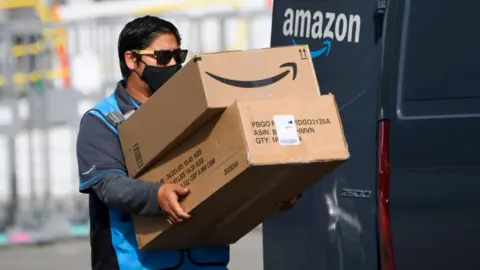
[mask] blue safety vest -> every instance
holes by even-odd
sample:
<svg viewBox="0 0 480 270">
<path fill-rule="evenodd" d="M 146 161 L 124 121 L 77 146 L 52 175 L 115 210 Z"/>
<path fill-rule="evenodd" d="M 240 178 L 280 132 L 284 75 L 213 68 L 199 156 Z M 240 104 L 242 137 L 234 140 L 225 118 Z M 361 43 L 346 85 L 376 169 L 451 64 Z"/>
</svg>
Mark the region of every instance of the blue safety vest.
<svg viewBox="0 0 480 270">
<path fill-rule="evenodd" d="M 139 250 L 137 244 L 133 225 L 130 219 L 126 220 L 121 213 L 113 209 L 109 209 L 110 223 L 112 239 L 112 243 L 118 259 L 120 270 L 142 270 L 146 269 L 150 270 L 183 269 L 196 269 L 200 266 L 206 266 L 205 270 L 209 266 L 226 266 L 229 261 L 229 246 L 218 246 L 185 250 Z M 105 124 L 109 128 L 118 136 L 118 132 L 114 124 L 110 122 L 107 116 L 114 111 L 121 112 L 114 94 L 113 93 L 104 99 L 87 112 L 101 119 Z"/>
</svg>

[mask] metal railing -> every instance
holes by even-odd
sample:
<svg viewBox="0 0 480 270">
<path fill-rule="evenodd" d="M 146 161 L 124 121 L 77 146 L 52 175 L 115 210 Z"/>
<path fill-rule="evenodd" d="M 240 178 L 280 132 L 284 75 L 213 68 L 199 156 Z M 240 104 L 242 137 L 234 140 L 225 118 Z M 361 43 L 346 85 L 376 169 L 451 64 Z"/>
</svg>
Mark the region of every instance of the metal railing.
<svg viewBox="0 0 480 270">
<path fill-rule="evenodd" d="M 125 23 L 134 18 L 129 16 L 67 23 L 45 24 L 18 24 L 0 25 L 0 246 L 25 242 L 51 242 L 63 237 L 71 237 L 88 233 L 88 198 L 78 193 L 78 176 L 75 151 L 77 129 L 82 114 L 90 107 L 113 90 L 117 81 L 121 79 L 117 51 L 118 36 Z M 198 16 L 175 14 L 164 14 L 160 16 L 175 23 L 183 36 L 183 46 L 191 51 L 190 58 L 195 53 L 268 47 L 270 42 L 271 10 L 220 13 Z"/>
</svg>

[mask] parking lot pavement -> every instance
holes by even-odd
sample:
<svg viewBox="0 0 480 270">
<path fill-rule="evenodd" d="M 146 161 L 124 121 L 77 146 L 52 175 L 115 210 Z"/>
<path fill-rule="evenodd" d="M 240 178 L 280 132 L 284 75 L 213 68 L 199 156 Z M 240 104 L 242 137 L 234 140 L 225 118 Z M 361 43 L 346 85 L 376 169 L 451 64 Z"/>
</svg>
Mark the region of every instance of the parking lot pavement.
<svg viewBox="0 0 480 270">
<path fill-rule="evenodd" d="M 82 270 L 89 269 L 90 255 L 89 243 L 85 240 L 75 240 L 60 243 L 53 245 L 39 247 L 35 246 L 22 246 L 10 248 L 4 248 L 0 249 L 0 270 L 28 270 L 32 269 L 47 270 Z M 232 245 L 231 254 L 231 262 L 229 266 L 229 270 L 263 270 L 262 239 L 262 235 L 260 230 L 254 230 L 237 243 Z"/>
</svg>

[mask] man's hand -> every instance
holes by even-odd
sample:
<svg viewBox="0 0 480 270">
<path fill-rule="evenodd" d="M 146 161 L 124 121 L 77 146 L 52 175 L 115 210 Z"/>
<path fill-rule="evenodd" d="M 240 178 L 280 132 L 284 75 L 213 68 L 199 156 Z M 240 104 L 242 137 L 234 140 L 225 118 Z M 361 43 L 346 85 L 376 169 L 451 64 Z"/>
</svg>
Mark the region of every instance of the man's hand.
<svg viewBox="0 0 480 270">
<path fill-rule="evenodd" d="M 300 193 L 298 196 L 288 201 L 282 202 L 280 203 L 278 207 L 280 211 L 283 211 L 291 209 L 295 203 L 302 195 Z"/>
<path fill-rule="evenodd" d="M 179 198 L 185 196 L 189 193 L 189 189 L 183 188 L 177 184 L 163 184 L 159 189 L 157 193 L 157 200 L 159 205 L 162 209 L 168 216 L 167 221 L 171 224 L 176 224 L 181 222 L 186 219 L 190 219 L 190 215 L 184 212 L 179 202 Z"/>
</svg>

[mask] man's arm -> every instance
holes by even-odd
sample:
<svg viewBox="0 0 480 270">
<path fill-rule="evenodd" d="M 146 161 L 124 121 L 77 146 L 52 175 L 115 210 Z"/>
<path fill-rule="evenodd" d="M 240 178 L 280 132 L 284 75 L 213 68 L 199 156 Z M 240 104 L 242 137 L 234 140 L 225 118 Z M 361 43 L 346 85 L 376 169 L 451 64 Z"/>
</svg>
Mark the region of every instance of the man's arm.
<svg viewBox="0 0 480 270">
<path fill-rule="evenodd" d="M 124 213 L 140 215 L 157 215 L 162 213 L 161 209 L 157 202 L 157 193 L 161 185 L 156 183 L 150 183 L 141 181 L 127 177 L 122 174 L 113 172 L 104 176 L 100 182 L 92 187 L 95 194 L 99 197 L 101 201 L 111 208 L 116 209 Z"/>
<path fill-rule="evenodd" d="M 117 135 L 112 132 L 102 121 L 93 115 L 86 114 L 81 123 L 77 140 L 77 154 L 78 166 L 80 174 L 80 192 L 85 193 L 94 192 L 100 199 L 104 203 L 109 207 L 128 214 L 143 215 L 157 215 L 162 213 L 161 209 L 157 202 L 157 194 L 161 184 L 144 182 L 136 179 L 129 178 L 126 173 L 121 146 Z"/>
</svg>

